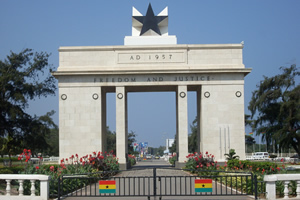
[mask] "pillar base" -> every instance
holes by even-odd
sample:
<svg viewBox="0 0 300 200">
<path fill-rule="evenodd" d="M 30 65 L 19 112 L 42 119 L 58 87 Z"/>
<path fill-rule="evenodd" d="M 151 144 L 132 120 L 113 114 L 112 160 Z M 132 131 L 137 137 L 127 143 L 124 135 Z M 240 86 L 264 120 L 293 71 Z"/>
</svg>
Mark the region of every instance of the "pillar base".
<svg viewBox="0 0 300 200">
<path fill-rule="evenodd" d="M 181 162 L 175 161 L 175 168 L 180 168 L 180 169 L 184 168 L 186 163 L 185 162 Z"/>
<path fill-rule="evenodd" d="M 131 168 L 131 166 L 130 162 L 125 162 L 127 163 L 119 163 L 119 170 L 127 170 Z"/>
</svg>

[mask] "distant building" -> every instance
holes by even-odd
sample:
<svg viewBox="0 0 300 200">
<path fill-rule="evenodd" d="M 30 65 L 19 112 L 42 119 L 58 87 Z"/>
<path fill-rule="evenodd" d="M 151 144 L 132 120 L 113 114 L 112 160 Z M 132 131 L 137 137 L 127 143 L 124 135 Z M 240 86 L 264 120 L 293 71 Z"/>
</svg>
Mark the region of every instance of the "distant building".
<svg viewBox="0 0 300 200">
<path fill-rule="evenodd" d="M 175 139 L 166 139 L 166 150 L 164 151 L 165 155 L 167 153 L 169 153 L 169 148 L 172 147 L 172 146 L 175 141 Z"/>
</svg>

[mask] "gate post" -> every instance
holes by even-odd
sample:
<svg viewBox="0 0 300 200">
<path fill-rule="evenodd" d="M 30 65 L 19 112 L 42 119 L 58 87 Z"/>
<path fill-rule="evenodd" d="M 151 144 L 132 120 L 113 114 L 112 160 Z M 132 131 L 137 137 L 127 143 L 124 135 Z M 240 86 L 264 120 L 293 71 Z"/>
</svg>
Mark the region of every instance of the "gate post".
<svg viewBox="0 0 300 200">
<path fill-rule="evenodd" d="M 57 190 L 58 196 L 58 200 L 60 200 L 60 178 L 58 178 L 58 192 Z"/>
<path fill-rule="evenodd" d="M 156 168 L 153 168 L 153 195 L 156 196 Z"/>
<path fill-rule="evenodd" d="M 258 195 L 257 186 L 257 175 L 254 175 L 254 182 L 255 186 L 254 184 L 255 188 L 254 189 L 256 190 L 254 191 L 255 193 L 255 198 L 256 200 Z"/>
</svg>

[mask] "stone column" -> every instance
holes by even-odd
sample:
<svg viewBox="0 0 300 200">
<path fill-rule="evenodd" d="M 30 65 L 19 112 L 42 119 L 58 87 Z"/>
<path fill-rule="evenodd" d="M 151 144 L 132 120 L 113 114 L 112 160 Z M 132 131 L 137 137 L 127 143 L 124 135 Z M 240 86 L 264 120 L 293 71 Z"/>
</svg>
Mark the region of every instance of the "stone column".
<svg viewBox="0 0 300 200">
<path fill-rule="evenodd" d="M 122 170 L 127 169 L 127 161 L 126 159 L 127 145 L 126 138 L 127 140 L 126 125 L 126 115 L 127 117 L 126 110 L 127 105 L 126 107 L 127 102 L 126 99 L 127 95 L 126 94 L 125 87 L 116 87 L 116 155 L 119 160 L 120 168 Z"/>
<path fill-rule="evenodd" d="M 188 154 L 188 125 L 187 104 L 187 86 L 178 86 L 176 95 L 177 103 L 177 140 L 178 138 L 177 144 L 178 144 L 177 148 L 178 152 L 178 163 L 176 163 L 177 167 L 183 167 L 184 163 L 185 160 L 186 162 L 186 157 Z"/>
<path fill-rule="evenodd" d="M 107 94 L 104 88 L 102 86 L 101 95 L 101 130 L 101 150 L 99 151 L 105 152 L 107 149 L 107 140 L 106 133 L 107 135 L 106 120 L 106 107 L 107 109 L 106 100 L 106 94 Z"/>
<path fill-rule="evenodd" d="M 201 87 L 200 85 L 197 89 L 197 107 L 196 105 L 197 111 L 197 151 L 200 152 L 201 143 L 201 139 L 200 124 L 200 119 L 201 103 Z"/>
</svg>

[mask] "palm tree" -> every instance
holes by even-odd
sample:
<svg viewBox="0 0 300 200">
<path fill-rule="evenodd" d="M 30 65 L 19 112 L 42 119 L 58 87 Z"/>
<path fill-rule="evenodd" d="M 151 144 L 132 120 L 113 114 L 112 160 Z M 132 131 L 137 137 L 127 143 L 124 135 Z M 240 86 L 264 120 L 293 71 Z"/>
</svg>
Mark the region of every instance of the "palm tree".
<svg viewBox="0 0 300 200">
<path fill-rule="evenodd" d="M 239 159 L 239 156 L 234 154 L 236 154 L 236 153 L 234 149 L 230 149 L 228 154 L 224 154 L 226 157 L 227 155 L 226 160 L 232 160 Z"/>
</svg>

